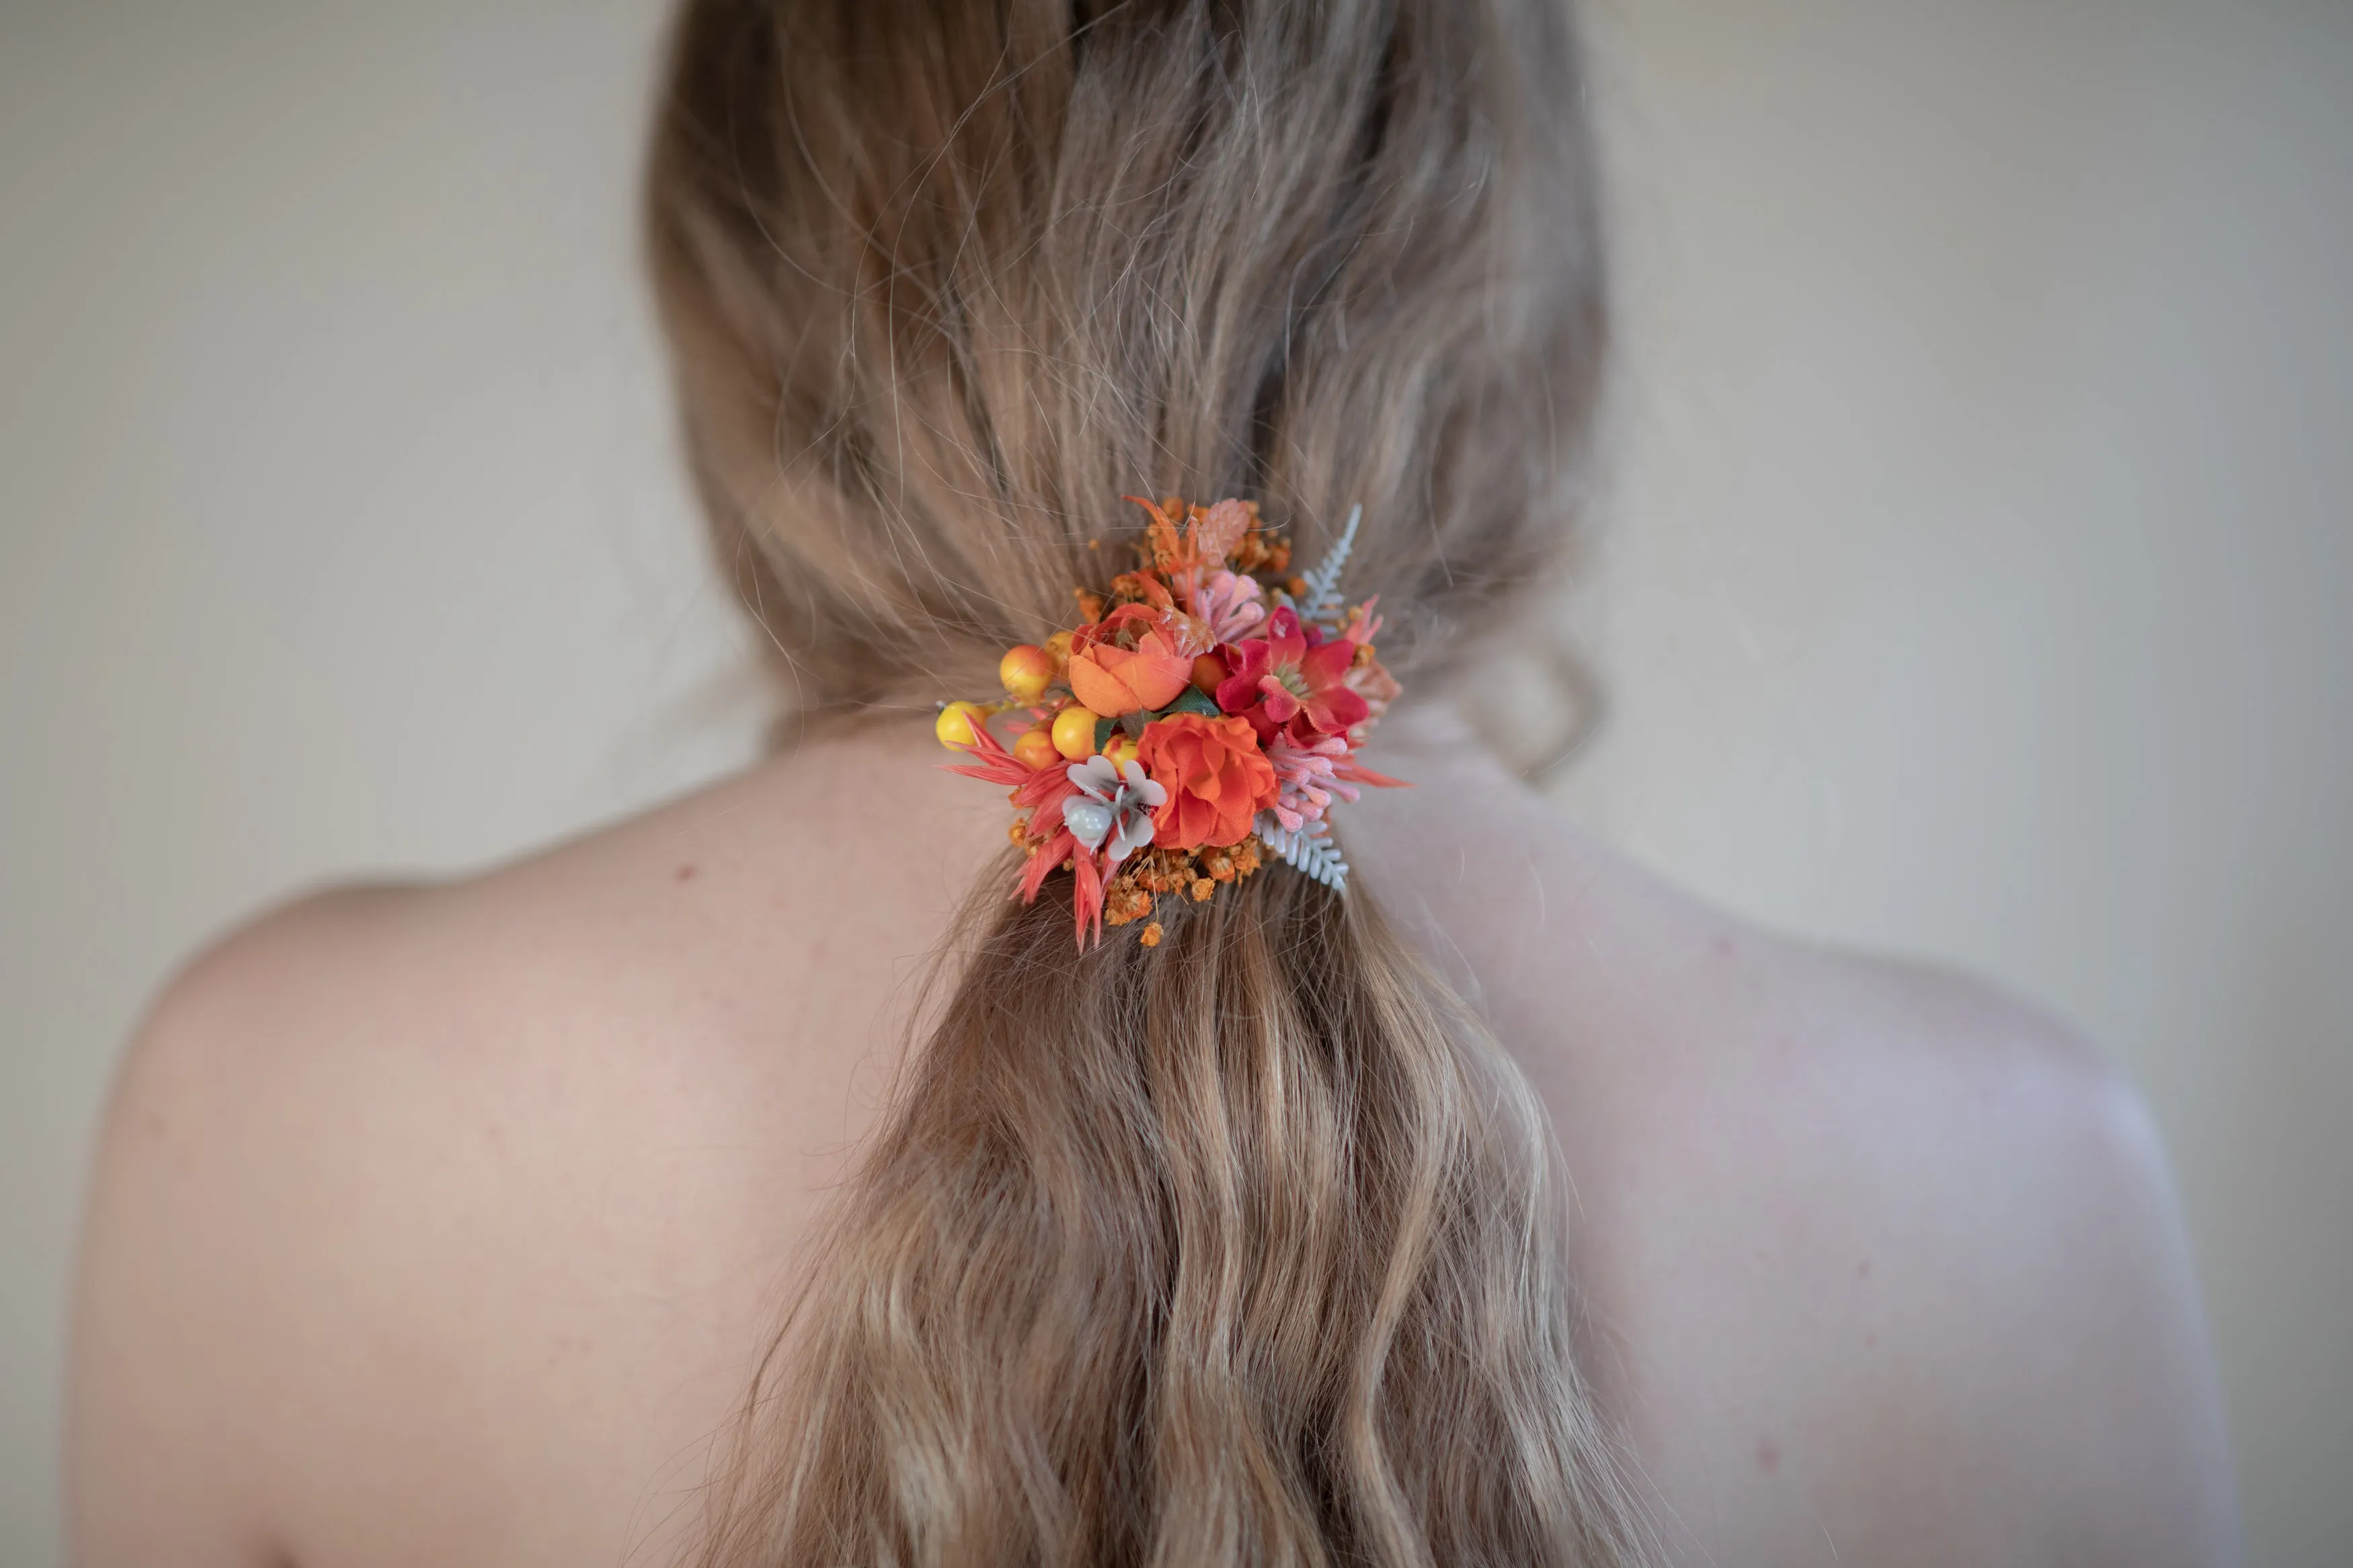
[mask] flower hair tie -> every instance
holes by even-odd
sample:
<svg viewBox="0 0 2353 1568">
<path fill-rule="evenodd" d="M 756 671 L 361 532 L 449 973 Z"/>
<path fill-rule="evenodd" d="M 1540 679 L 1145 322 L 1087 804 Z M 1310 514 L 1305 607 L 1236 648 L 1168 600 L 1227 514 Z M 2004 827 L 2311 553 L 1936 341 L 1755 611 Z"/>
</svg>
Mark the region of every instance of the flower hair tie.
<svg viewBox="0 0 2353 1568">
<path fill-rule="evenodd" d="M 1331 837 L 1326 813 L 1333 800 L 1356 801 L 1361 785 L 1400 785 L 1355 760 L 1371 728 L 1401 689 L 1375 657 L 1375 599 L 1345 606 L 1337 586 L 1362 515 L 1357 506 L 1323 563 L 1306 575 L 1285 577 L 1292 546 L 1261 527 L 1256 503 L 1228 499 L 1208 507 L 1129 497 L 1150 514 L 1138 569 L 1114 577 L 1108 595 L 1076 589 L 1082 626 L 1007 651 L 998 666 L 1005 700 L 944 702 L 935 726 L 942 743 L 971 759 L 949 771 L 1008 786 L 1018 816 L 1009 836 L 1028 852 L 1019 895 L 1033 901 L 1048 876 L 1069 868 L 1080 946 L 1111 925 L 1146 920 L 1139 939 L 1147 947 L 1162 940 L 1160 921 L 1148 919 L 1163 894 L 1208 900 L 1219 887 L 1256 873 L 1269 856 L 1344 894 L 1348 868 Z M 1008 712 L 1027 717 L 1008 749 L 988 726 Z"/>
</svg>

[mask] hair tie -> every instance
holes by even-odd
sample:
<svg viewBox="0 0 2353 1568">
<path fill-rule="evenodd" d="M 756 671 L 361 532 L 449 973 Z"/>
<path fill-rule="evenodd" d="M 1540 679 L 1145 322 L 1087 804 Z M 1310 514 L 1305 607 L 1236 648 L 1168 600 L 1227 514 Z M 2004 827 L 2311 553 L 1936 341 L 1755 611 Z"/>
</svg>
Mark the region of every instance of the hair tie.
<svg viewBox="0 0 2353 1568">
<path fill-rule="evenodd" d="M 1376 599 L 1345 605 L 1338 584 L 1362 516 L 1359 505 L 1321 564 L 1303 575 L 1287 576 L 1292 545 L 1261 526 L 1256 503 L 1229 499 L 1207 507 L 1128 496 L 1150 513 L 1137 569 L 1113 577 L 1108 595 L 1075 589 L 1081 626 L 1008 650 L 998 665 L 1004 700 L 944 702 L 935 723 L 940 741 L 971 760 L 948 771 L 1008 786 L 1018 815 L 1009 836 L 1028 852 L 1018 894 L 1033 901 L 1049 875 L 1071 869 L 1079 946 L 1111 926 L 1144 921 L 1140 942 L 1156 946 L 1163 929 L 1151 914 L 1163 895 L 1204 901 L 1276 858 L 1344 895 L 1348 868 L 1331 836 L 1326 813 L 1333 800 L 1356 801 L 1361 786 L 1400 786 L 1355 760 L 1371 728 L 1401 689 L 1375 656 Z M 1008 748 L 988 726 L 1008 712 L 1027 717 Z"/>
</svg>

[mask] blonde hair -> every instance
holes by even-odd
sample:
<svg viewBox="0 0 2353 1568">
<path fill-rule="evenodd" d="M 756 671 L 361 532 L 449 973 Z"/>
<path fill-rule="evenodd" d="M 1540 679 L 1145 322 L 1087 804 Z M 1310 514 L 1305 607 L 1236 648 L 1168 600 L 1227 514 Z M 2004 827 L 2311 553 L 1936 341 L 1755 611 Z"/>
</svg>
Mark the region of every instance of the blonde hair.
<svg viewBox="0 0 2353 1568">
<path fill-rule="evenodd" d="M 1312 553 L 1361 501 L 1352 587 L 1382 595 L 1384 660 L 1411 687 L 1435 685 L 1562 557 L 1599 376 L 1603 315 L 1590 163 L 1570 20 L 1545 0 L 689 0 L 679 23 L 649 180 L 653 255 L 696 474 L 727 568 L 769 636 L 801 721 L 983 687 L 1001 649 L 1071 624 L 1070 585 L 1107 580 L 1133 531 L 1121 493 L 1252 496 Z M 1022 908 L 987 879 L 961 929 L 957 968 L 890 1116 L 839 1202 L 821 1259 L 762 1374 L 700 1559 L 705 1563 L 1626 1563 L 1641 1555 L 1633 1514 L 1573 1350 L 1560 1181 L 1541 1107 L 1493 1039 L 1393 933 L 1361 882 L 1345 900 L 1279 867 L 1164 918 L 1166 940 L 1072 953 L 1067 888 Z"/>
</svg>

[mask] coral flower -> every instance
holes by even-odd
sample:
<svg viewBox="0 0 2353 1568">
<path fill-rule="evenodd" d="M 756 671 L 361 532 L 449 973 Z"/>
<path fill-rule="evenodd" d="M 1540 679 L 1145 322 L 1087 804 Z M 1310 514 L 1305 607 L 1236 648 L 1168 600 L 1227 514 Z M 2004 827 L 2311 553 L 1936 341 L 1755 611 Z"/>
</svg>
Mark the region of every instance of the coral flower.
<svg viewBox="0 0 2353 1568">
<path fill-rule="evenodd" d="M 1286 605 L 1267 618 L 1267 636 L 1233 646 L 1229 654 L 1229 676 L 1219 685 L 1215 697 L 1221 710 L 1247 720 L 1259 736 L 1265 740 L 1284 730 L 1302 746 L 1311 744 L 1318 735 L 1342 734 L 1370 716 L 1368 701 L 1346 683 L 1357 645 L 1345 638 L 1328 639 L 1303 628 L 1295 612 Z"/>
<path fill-rule="evenodd" d="M 1279 787 L 1274 769 L 1260 749 L 1255 731 L 1241 718 L 1179 714 L 1150 723 L 1142 734 L 1138 760 L 1166 793 L 1166 798 L 1155 813 L 1155 845 L 1184 849 L 1231 847 L 1250 835 L 1257 813 L 1272 805 Z"/>
<path fill-rule="evenodd" d="M 1085 708 L 1105 718 L 1161 708 L 1175 700 L 1190 682 L 1194 657 L 1163 622 L 1163 613 L 1143 605 L 1128 605 L 1075 636 L 1066 674 L 1073 694 Z"/>
</svg>

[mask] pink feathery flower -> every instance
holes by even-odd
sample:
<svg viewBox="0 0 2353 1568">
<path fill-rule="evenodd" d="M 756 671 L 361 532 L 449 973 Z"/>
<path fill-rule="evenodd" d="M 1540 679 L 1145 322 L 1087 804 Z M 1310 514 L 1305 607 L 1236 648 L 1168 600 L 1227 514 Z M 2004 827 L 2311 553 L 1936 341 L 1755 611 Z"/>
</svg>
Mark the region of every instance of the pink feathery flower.
<svg viewBox="0 0 2353 1568">
<path fill-rule="evenodd" d="M 1260 626 L 1268 616 L 1261 584 L 1253 577 L 1222 569 L 1211 574 L 1191 595 L 1190 612 L 1208 626 L 1214 639 L 1219 643 L 1238 643 Z"/>
<path fill-rule="evenodd" d="M 1278 794 L 1271 810 L 1286 831 L 1298 832 L 1306 822 L 1322 819 L 1333 797 L 1354 803 L 1361 792 L 1338 771 L 1348 755 L 1347 742 L 1338 735 L 1323 736 L 1304 747 L 1294 742 L 1287 732 L 1278 731 L 1265 750 L 1277 777 Z"/>
</svg>

